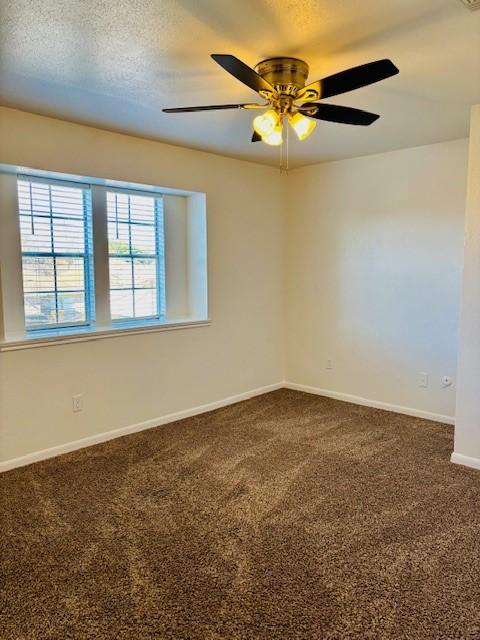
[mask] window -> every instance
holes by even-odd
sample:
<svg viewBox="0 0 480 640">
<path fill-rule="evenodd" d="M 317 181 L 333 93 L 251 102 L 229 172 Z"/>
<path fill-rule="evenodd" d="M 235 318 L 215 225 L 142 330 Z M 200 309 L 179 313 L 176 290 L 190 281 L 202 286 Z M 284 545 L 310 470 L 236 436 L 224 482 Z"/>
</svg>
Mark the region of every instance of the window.
<svg viewBox="0 0 480 640">
<path fill-rule="evenodd" d="M 90 191 L 88 187 L 22 178 L 18 180 L 18 198 L 22 255 L 23 284 L 25 319 L 27 329 L 47 328 L 87 324 L 92 320 L 93 306 L 91 279 L 92 266 L 91 211 Z"/>
<path fill-rule="evenodd" d="M 26 168 L 18 175 L 16 166 L 0 165 L 0 351 L 68 341 L 76 342 L 119 335 L 209 324 L 207 304 L 207 242 L 205 194 L 91 177 L 84 177 Z"/>
<path fill-rule="evenodd" d="M 127 193 L 108 191 L 107 196 L 110 295 L 111 318 L 115 321 L 138 319 L 161 319 L 165 317 L 164 255 L 163 198 L 146 195 L 135 195 Z"/>
</svg>

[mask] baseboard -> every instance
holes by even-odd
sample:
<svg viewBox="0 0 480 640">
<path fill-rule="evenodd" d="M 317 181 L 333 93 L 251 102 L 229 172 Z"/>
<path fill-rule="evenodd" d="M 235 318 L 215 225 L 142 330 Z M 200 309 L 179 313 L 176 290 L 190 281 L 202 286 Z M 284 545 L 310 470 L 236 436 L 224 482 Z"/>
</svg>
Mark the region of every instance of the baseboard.
<svg viewBox="0 0 480 640">
<path fill-rule="evenodd" d="M 23 456 L 8 460 L 0 463 L 0 473 L 19 467 L 24 466 L 70 452 L 114 439 L 119 437 L 138 432 L 204 413 L 246 400 L 284 387 L 284 382 L 273 384 L 261 387 L 216 401 L 159 417 L 142 422 L 97 434 L 46 449 L 30 453 Z"/>
<path fill-rule="evenodd" d="M 331 390 L 325 389 L 289 382 L 285 382 L 284 386 L 289 389 L 301 391 L 317 395 L 324 396 L 343 401 L 355 404 L 407 415 L 453 425 L 456 419 L 452 416 L 444 415 L 407 407 L 374 400 Z"/>
<path fill-rule="evenodd" d="M 216 401 L 159 417 L 142 422 L 97 434 L 5 461 L 0 463 L 0 473 L 19 467 L 24 466 L 107 441 L 126 435 L 138 432 L 217 409 L 260 395 L 282 388 L 292 389 L 356 404 L 444 423 L 454 424 L 454 417 L 368 399 L 362 397 L 325 389 L 289 382 L 280 382 L 261 387 Z M 456 463 L 480 469 L 480 460 L 453 453 L 451 460 Z"/>
<path fill-rule="evenodd" d="M 452 463 L 472 468 L 480 471 L 480 459 L 467 456 L 454 452 L 453 452 L 451 456 L 451 461 Z"/>
</svg>

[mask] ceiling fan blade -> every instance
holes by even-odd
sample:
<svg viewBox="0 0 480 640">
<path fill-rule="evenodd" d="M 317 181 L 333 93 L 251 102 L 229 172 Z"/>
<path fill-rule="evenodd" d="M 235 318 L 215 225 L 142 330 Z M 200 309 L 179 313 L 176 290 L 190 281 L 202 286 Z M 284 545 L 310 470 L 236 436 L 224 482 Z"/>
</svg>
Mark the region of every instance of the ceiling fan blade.
<svg viewBox="0 0 480 640">
<path fill-rule="evenodd" d="M 163 112 L 168 113 L 178 113 L 191 112 L 204 111 L 217 110 L 236 109 L 243 108 L 247 105 L 239 104 L 228 104 L 226 105 L 216 105 L 200 106 L 188 107 L 170 108 L 166 108 L 162 109 Z"/>
<path fill-rule="evenodd" d="M 251 142 L 256 142 L 261 141 L 262 138 L 261 137 L 256 131 L 254 131 L 252 137 Z"/>
<path fill-rule="evenodd" d="M 377 120 L 380 116 L 376 114 L 361 110 L 349 107 L 320 103 L 305 103 L 302 107 L 301 111 L 307 116 L 316 119 L 339 123 L 354 125 L 368 126 Z M 317 112 L 313 112 L 313 107 L 317 108 Z M 311 108 L 312 112 L 308 112 Z"/>
<path fill-rule="evenodd" d="M 300 100 L 304 96 L 308 99 L 312 100 L 312 94 L 317 93 L 319 99 L 326 98 L 357 89 L 380 81 L 399 73 L 398 68 L 388 59 L 383 59 L 352 68 L 324 78 L 308 85 L 301 90 L 297 99 Z"/>
<path fill-rule="evenodd" d="M 249 87 L 258 93 L 264 91 L 270 94 L 274 92 L 274 88 L 270 83 L 265 80 L 251 68 L 233 55 L 225 54 L 211 54 L 211 56 L 219 65 L 236 78 Z"/>
</svg>

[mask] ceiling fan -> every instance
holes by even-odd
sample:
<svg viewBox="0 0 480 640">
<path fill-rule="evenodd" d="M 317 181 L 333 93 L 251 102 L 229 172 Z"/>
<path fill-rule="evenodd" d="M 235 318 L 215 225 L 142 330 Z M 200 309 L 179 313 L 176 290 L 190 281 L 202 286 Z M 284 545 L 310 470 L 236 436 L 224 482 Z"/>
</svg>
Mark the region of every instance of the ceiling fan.
<svg viewBox="0 0 480 640">
<path fill-rule="evenodd" d="M 172 108 L 162 109 L 166 113 L 178 113 L 242 108 L 240 109 L 267 109 L 253 120 L 254 133 L 251 142 L 262 141 L 271 145 L 282 145 L 282 132 L 284 118 L 291 125 L 300 140 L 306 139 L 312 132 L 316 125 L 315 119 L 346 124 L 368 126 L 378 119 L 379 115 L 354 108 L 317 102 L 320 100 L 363 87 L 390 77 L 398 73 L 398 68 L 387 58 L 348 69 L 306 85 L 309 69 L 307 63 L 299 59 L 287 57 L 276 57 L 261 61 L 253 69 L 234 56 L 227 54 L 212 54 L 212 58 L 229 73 L 256 92 L 265 100 L 265 104 L 251 103 Z"/>
</svg>

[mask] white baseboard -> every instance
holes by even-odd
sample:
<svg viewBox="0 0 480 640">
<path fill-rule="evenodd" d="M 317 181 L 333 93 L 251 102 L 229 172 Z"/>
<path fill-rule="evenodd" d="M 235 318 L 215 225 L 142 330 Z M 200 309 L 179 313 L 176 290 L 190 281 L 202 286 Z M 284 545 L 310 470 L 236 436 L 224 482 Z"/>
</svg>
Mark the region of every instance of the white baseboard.
<svg viewBox="0 0 480 640">
<path fill-rule="evenodd" d="M 453 452 L 451 456 L 451 461 L 452 463 L 472 468 L 480 471 L 480 459 L 467 456 L 454 452 Z"/>
<path fill-rule="evenodd" d="M 111 430 L 15 458 L 0 463 L 0 473 L 37 462 L 63 454 L 104 442 L 126 435 L 138 432 L 217 409 L 260 395 L 282 388 L 286 388 L 331 398 L 351 403 L 403 414 L 449 424 L 454 424 L 454 417 L 368 399 L 361 397 L 330 390 L 289 382 L 280 382 L 258 388 L 206 404 L 155 418 L 142 422 Z M 480 469 L 480 460 L 453 453 L 451 460 L 456 463 Z"/>
<path fill-rule="evenodd" d="M 343 401 L 355 404 L 407 415 L 453 425 L 456 419 L 452 416 L 439 414 L 417 409 L 369 399 L 336 391 L 325 389 L 289 382 L 285 382 L 284 386 L 289 389 L 301 391 L 317 395 L 324 396 Z"/>
<path fill-rule="evenodd" d="M 70 452 L 114 439 L 126 435 L 138 432 L 217 409 L 249 399 L 284 387 L 284 382 L 277 383 L 258 388 L 206 404 L 155 418 L 142 422 L 97 434 L 46 449 L 34 452 L 9 460 L 0 463 L 0 473 L 19 467 L 24 466 Z"/>
</svg>

